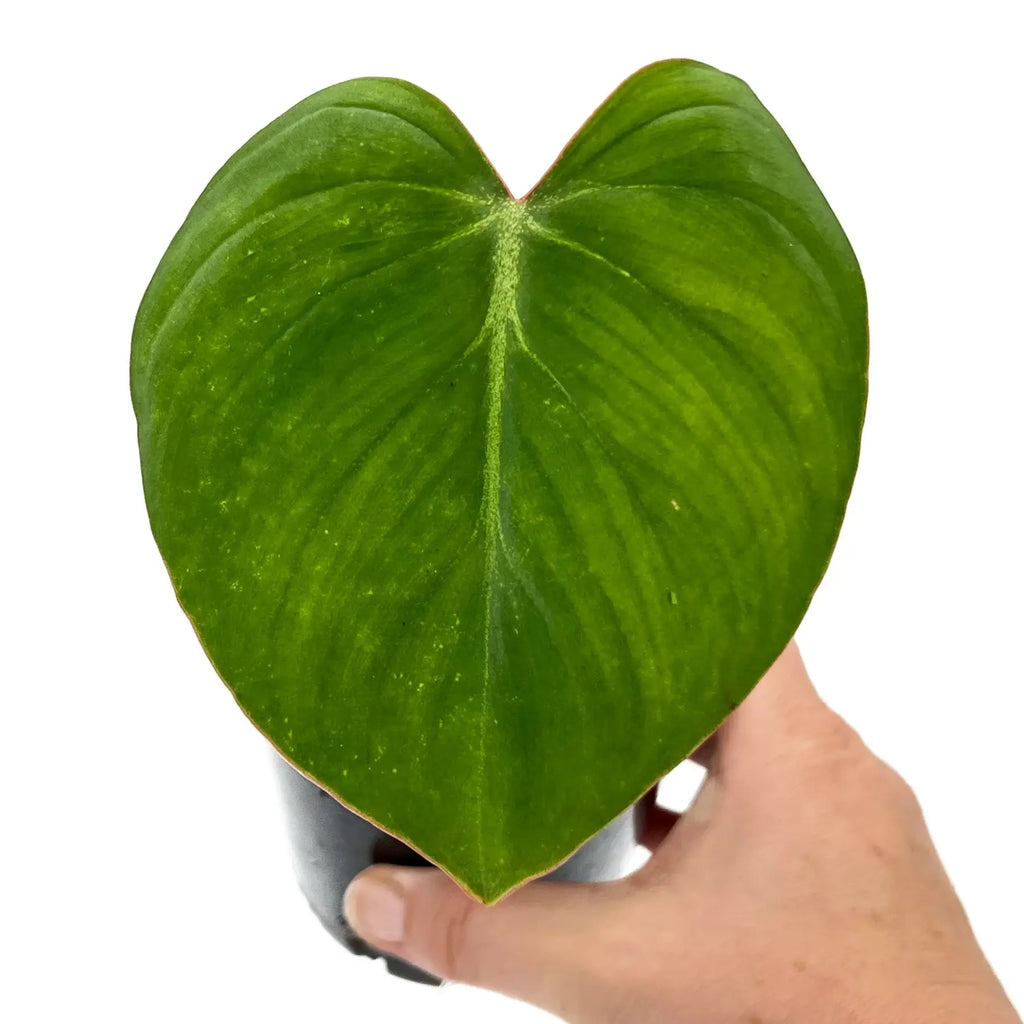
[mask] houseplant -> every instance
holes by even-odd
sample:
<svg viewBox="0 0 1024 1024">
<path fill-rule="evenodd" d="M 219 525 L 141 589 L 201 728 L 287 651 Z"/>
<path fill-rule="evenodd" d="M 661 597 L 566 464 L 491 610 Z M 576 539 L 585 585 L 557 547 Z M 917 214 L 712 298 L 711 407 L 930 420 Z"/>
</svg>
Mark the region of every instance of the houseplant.
<svg viewBox="0 0 1024 1024">
<path fill-rule="evenodd" d="M 527 198 L 513 199 L 461 124 L 439 101 L 404 81 L 350 80 L 307 98 L 255 136 L 213 178 L 169 247 L 143 299 L 133 337 L 131 379 L 149 518 L 181 603 L 215 666 L 246 713 L 291 763 L 353 810 L 415 847 L 485 902 L 556 866 L 690 752 L 747 693 L 793 633 L 828 562 L 853 480 L 866 395 L 867 311 L 857 262 L 837 221 L 781 129 L 741 81 L 694 61 L 665 61 L 642 69 L 611 94 Z"/>
</svg>

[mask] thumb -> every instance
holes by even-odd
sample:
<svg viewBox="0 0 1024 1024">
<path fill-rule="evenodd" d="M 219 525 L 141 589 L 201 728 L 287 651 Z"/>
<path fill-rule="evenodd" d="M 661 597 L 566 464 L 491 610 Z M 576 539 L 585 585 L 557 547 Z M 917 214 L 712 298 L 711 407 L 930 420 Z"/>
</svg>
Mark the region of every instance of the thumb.
<svg viewBox="0 0 1024 1024">
<path fill-rule="evenodd" d="M 618 898 L 615 884 L 585 884 L 538 881 L 521 888 L 492 907 L 477 902 L 438 869 L 375 866 L 361 873 L 347 888 L 343 910 L 351 926 L 374 947 L 396 955 L 440 977 L 492 989 L 529 1002 L 560 1015 L 572 1014 L 595 983 L 587 955 L 607 922 Z"/>
</svg>

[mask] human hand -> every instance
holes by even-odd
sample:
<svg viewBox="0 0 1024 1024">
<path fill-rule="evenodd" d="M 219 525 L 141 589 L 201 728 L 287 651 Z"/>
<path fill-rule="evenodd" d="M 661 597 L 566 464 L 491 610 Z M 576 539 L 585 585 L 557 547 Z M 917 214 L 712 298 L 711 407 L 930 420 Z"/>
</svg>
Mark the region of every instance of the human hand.
<svg viewBox="0 0 1024 1024">
<path fill-rule="evenodd" d="M 492 907 L 483 907 L 436 869 L 374 866 L 361 874 L 346 892 L 345 917 L 370 943 L 440 976 L 516 996 L 578 1024 L 634 1024 L 669 1021 L 714 1024 L 1021 1024 L 976 941 L 929 837 L 918 803 L 907 784 L 864 746 L 857 734 L 816 696 L 794 643 L 790 645 L 751 694 L 696 756 L 708 767 L 708 776 L 689 810 L 680 817 L 653 807 L 646 843 L 654 852 L 642 869 L 617 882 L 585 885 L 540 881 L 529 884 Z"/>
</svg>

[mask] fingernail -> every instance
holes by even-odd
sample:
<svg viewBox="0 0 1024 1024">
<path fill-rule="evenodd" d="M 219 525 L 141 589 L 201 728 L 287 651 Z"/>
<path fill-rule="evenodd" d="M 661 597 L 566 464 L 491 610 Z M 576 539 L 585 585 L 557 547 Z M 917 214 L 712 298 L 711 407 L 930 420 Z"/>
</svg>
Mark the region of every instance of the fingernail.
<svg viewBox="0 0 1024 1024">
<path fill-rule="evenodd" d="M 372 943 L 394 943 L 403 939 L 405 924 L 405 903 L 402 891 L 397 885 L 381 877 L 378 871 L 357 878 L 347 888 L 344 899 L 344 914 L 349 923 L 363 938 Z"/>
</svg>

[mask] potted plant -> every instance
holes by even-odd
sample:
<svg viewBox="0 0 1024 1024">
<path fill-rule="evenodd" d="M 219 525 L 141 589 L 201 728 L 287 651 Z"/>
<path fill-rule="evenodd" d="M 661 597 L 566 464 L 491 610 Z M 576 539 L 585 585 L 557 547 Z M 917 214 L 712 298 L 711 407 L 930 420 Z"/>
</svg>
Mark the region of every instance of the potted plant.
<svg viewBox="0 0 1024 1024">
<path fill-rule="evenodd" d="M 670 60 L 639 70 L 596 111 L 529 196 L 514 199 L 457 118 L 433 96 L 397 79 L 350 80 L 305 99 L 252 138 L 215 175 L 170 245 L 143 299 L 133 334 L 131 380 L 149 519 L 178 596 L 212 662 L 246 714 L 286 759 L 298 848 L 315 834 L 319 806 L 366 829 L 367 857 L 383 832 L 403 841 L 382 857 L 416 850 L 486 902 L 559 865 L 612 821 L 610 846 L 620 849 L 628 807 L 713 731 L 756 682 L 794 632 L 829 561 L 855 473 L 866 395 L 867 327 L 863 279 L 839 224 L 784 133 L 743 82 L 698 62 Z"/>
</svg>

